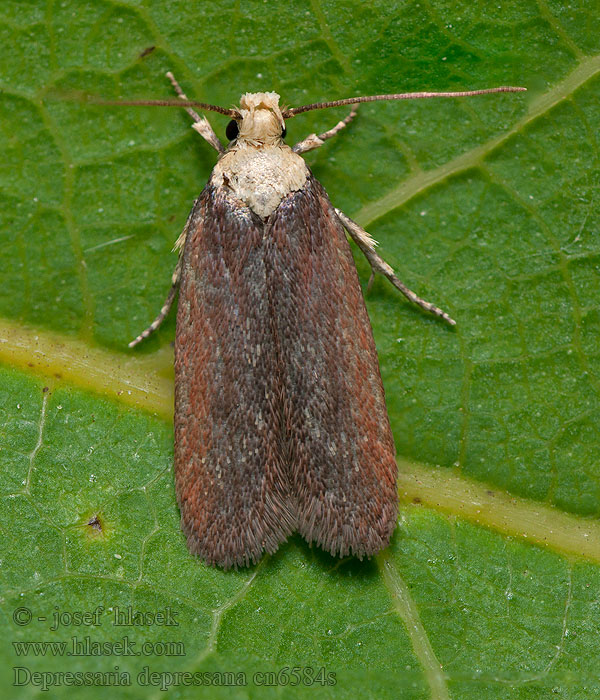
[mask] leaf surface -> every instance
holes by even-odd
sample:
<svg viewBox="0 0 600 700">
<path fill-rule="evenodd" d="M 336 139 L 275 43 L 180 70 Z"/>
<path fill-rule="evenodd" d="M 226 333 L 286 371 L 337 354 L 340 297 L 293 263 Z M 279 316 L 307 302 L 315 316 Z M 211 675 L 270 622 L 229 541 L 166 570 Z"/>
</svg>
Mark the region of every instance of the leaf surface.
<svg viewBox="0 0 600 700">
<path fill-rule="evenodd" d="M 600 587 L 600 384 L 599 133 L 600 9 L 596 3 L 411 3 L 318 1 L 290 3 L 96 2 L 67 1 L 55 4 L 4 2 L 0 11 L 0 240 L 3 272 L 0 293 L 0 595 L 2 602 L 2 681 L 13 697 L 59 697 L 94 698 L 115 681 L 100 675 L 82 688 L 60 672 L 128 673 L 130 683 L 110 688 L 115 698 L 267 697 L 478 698 L 588 698 L 600 693 L 597 665 Z M 409 305 L 381 278 L 367 293 L 368 264 L 355 254 L 376 340 L 400 466 L 401 517 L 390 548 L 371 561 L 335 560 L 295 538 L 253 569 L 224 573 L 190 557 L 181 534 L 172 478 L 171 368 L 174 313 L 156 335 L 134 352 L 126 346 L 154 317 L 166 296 L 175 259 L 172 247 L 216 159 L 213 151 L 191 129 L 184 111 L 91 104 L 86 95 L 112 100 L 171 98 L 164 72 L 171 69 L 192 98 L 230 107 L 244 91 L 275 90 L 289 106 L 356 95 L 415 90 L 462 90 L 508 84 L 528 86 L 528 94 L 363 105 L 351 127 L 306 158 L 335 205 L 368 229 L 403 282 L 458 320 L 454 330 Z M 327 110 L 297 117 L 288 124 L 289 143 L 331 127 L 346 112 Z M 116 625 L 129 610 L 150 614 L 133 626 Z M 107 645 L 95 653 L 71 646 L 86 640 Z M 227 117 L 208 116 L 223 140 Z M 27 642 L 65 642 L 44 652 Z"/>
</svg>

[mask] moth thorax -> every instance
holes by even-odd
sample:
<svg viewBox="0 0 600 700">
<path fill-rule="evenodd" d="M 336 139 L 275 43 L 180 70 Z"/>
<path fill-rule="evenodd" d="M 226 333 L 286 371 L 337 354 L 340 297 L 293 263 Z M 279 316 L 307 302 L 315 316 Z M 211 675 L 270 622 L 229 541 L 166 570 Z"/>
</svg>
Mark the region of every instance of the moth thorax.
<svg viewBox="0 0 600 700">
<path fill-rule="evenodd" d="M 255 146 L 262 145 L 272 145 L 280 142 L 285 123 L 279 105 L 279 97 L 277 93 L 270 92 L 268 93 L 246 93 L 241 97 L 239 113 L 241 118 L 238 122 L 239 126 L 239 134 L 237 140 L 238 145 L 245 143 Z"/>
</svg>

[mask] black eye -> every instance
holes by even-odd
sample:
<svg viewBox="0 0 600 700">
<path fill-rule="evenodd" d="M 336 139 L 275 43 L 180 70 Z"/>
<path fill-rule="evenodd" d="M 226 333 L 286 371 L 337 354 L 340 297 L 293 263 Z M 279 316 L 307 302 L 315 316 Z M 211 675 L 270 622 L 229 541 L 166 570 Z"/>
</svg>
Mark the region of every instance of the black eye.
<svg viewBox="0 0 600 700">
<path fill-rule="evenodd" d="M 236 139 L 239 133 L 239 128 L 238 124 L 236 120 L 231 120 L 228 124 L 226 128 L 226 136 L 229 141 Z"/>
<path fill-rule="evenodd" d="M 287 129 L 284 125 L 284 127 L 282 131 L 281 138 L 285 138 L 287 133 Z"/>
</svg>

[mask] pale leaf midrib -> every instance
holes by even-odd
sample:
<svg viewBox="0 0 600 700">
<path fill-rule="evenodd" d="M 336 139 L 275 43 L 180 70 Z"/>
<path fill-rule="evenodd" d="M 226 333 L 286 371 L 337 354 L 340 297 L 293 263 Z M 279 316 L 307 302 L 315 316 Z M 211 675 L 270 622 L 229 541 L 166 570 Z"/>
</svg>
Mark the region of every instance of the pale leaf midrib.
<svg viewBox="0 0 600 700">
<path fill-rule="evenodd" d="M 91 347 L 86 341 L 45 330 L 41 331 L 26 328 L 18 323 L 0 319 L 0 363 L 48 378 L 57 386 L 62 379 L 73 385 L 114 399 L 119 402 L 159 415 L 169 421 L 173 418 L 173 385 L 172 374 L 173 352 L 169 345 L 151 356 L 127 355 Z"/>
<path fill-rule="evenodd" d="M 384 582 L 391 596 L 395 611 L 403 621 L 412 644 L 414 652 L 422 667 L 425 678 L 429 686 L 432 700 L 449 700 L 449 696 L 446 677 L 438 660 L 420 618 L 417 605 L 410 594 L 409 590 L 395 566 L 387 549 L 375 557 Z"/>
<path fill-rule="evenodd" d="M 47 331 L 26 330 L 18 323 L 0 319 L 0 363 L 51 379 L 53 389 L 63 381 L 159 416 L 170 422 L 173 414 L 173 385 L 172 372 L 166 370 L 172 366 L 172 348 L 159 350 L 162 372 L 157 371 L 157 357 L 141 357 L 122 355 L 97 348 L 91 348 L 83 341 Z M 399 459 L 399 491 L 401 498 L 427 506 L 439 511 L 462 517 L 505 534 L 519 536 L 567 555 L 580 556 L 600 563 L 600 522 L 565 513 L 555 508 L 510 495 L 500 490 L 490 488 L 457 474 L 449 469 L 435 469 Z"/>
<path fill-rule="evenodd" d="M 565 513 L 555 507 L 512 495 L 502 490 L 475 481 L 448 468 L 433 468 L 398 458 L 399 469 L 398 486 L 401 501 L 418 504 L 453 516 L 457 516 L 507 535 L 519 537 L 535 544 L 549 548 L 569 557 L 581 557 L 600 564 L 600 520 Z"/>
</svg>

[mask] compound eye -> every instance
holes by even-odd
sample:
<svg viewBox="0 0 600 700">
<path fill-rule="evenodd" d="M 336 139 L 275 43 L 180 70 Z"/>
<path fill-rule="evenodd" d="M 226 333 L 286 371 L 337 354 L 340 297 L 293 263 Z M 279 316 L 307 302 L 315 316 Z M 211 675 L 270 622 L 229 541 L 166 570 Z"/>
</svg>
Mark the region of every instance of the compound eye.
<svg viewBox="0 0 600 700">
<path fill-rule="evenodd" d="M 226 136 L 229 141 L 236 139 L 239 134 L 239 126 L 236 120 L 231 120 L 228 124 L 226 128 Z"/>
</svg>

